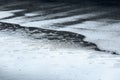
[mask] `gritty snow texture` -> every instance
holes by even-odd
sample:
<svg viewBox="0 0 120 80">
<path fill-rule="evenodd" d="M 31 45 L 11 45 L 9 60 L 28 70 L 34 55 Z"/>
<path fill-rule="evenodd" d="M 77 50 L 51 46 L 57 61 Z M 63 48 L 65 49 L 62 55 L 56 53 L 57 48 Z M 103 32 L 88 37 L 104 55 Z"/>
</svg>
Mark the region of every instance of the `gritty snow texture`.
<svg viewBox="0 0 120 80">
<path fill-rule="evenodd" d="M 12 31 L 3 31 L 5 30 L 1 31 L 0 32 L 0 80 L 120 80 L 120 56 L 118 55 L 113 55 L 105 52 L 101 52 L 85 48 L 86 47 L 78 47 L 74 44 L 63 42 L 56 41 L 52 41 L 45 39 L 34 39 L 30 37 L 25 33 L 21 31 L 15 32 L 11 30 Z M 9 4 L 9 6 L 7 6 L 8 4 L 4 6 L 0 6 L 1 10 L 0 11 L 0 22 L 15 23 L 23 26 L 30 27 L 35 27 L 54 30 L 59 31 L 66 31 L 73 32 L 75 33 L 84 35 L 86 37 L 85 40 L 96 44 L 99 48 L 104 50 L 113 51 L 119 54 L 120 54 L 120 44 L 119 40 L 120 40 L 119 34 L 120 34 L 119 30 L 120 21 L 119 10 L 118 8 L 104 7 L 105 8 L 98 6 L 88 6 L 84 8 L 76 5 L 65 4 L 61 4 L 55 3 L 56 4 L 48 3 L 40 3 L 34 4 L 32 3 L 32 7 L 29 7 L 31 4 L 30 2 L 25 2 L 14 4 Z"/>
<path fill-rule="evenodd" d="M 65 45 L 69 47 L 65 47 L 64 44 L 66 43 L 60 43 L 60 42 L 55 45 L 54 42 L 52 42 L 45 40 L 33 40 L 33 39 L 26 36 L 24 36 L 24 34 L 9 32 L 10 33 L 6 32 L 2 31 L 1 33 L 0 31 L 0 47 L 1 45 L 0 52 L 0 79 L 3 80 L 57 80 L 55 79 L 60 80 L 90 80 L 88 79 L 97 80 L 119 80 L 120 78 L 119 76 L 120 72 L 120 59 L 119 57 L 115 55 L 107 54 L 100 52 L 89 50 L 88 50 L 84 48 L 74 48 L 74 44 L 73 47 L 71 44 Z"/>
</svg>

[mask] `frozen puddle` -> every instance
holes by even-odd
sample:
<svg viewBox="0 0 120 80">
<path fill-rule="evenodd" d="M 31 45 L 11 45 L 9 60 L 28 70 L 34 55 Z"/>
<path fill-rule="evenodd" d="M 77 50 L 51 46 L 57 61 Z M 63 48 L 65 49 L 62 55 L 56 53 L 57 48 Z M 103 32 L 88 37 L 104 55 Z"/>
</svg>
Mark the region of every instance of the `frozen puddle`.
<svg viewBox="0 0 120 80">
<path fill-rule="evenodd" d="M 89 50 L 87 50 L 83 48 L 77 49 L 73 47 L 71 48 L 66 48 L 63 46 L 56 47 L 56 45 L 51 44 L 51 42 L 43 40 L 34 40 L 25 36 L 15 33 L 9 32 L 9 34 L 6 32 L 2 31 L 1 33 L 0 31 L 0 47 L 1 45 L 0 52 L 0 79 L 3 80 L 57 80 L 90 80 L 88 79 L 97 80 L 119 80 L 120 78 L 119 76 L 120 72 L 120 58 L 117 56 L 116 56 L 109 54 L 103 54 L 105 53 Z"/>
</svg>

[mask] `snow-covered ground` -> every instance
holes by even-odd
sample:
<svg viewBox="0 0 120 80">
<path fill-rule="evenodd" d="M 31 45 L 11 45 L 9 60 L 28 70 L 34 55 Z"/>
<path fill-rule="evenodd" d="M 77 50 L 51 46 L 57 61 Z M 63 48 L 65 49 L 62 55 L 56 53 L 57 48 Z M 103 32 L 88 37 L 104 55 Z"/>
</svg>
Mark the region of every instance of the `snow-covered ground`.
<svg viewBox="0 0 120 80">
<path fill-rule="evenodd" d="M 120 54 L 120 48 L 119 50 L 120 45 L 119 38 L 120 40 L 119 33 L 119 26 L 120 22 L 119 17 L 120 19 L 119 12 L 119 8 L 115 7 L 110 7 L 92 6 L 83 6 L 66 4 L 52 3 L 42 3 L 32 4 L 29 2 L 25 2 L 27 3 L 23 3 L 9 6 L 1 6 L 2 10 L 0 12 L 1 17 L 0 18 L 0 22 L 14 23 L 19 24 L 23 26 L 30 27 L 36 27 L 58 30 L 65 31 L 69 31 L 74 32 L 80 34 L 82 34 L 86 36 L 86 41 L 89 41 L 97 44 L 98 46 L 99 47 L 104 50 L 113 51 L 119 54 Z M 30 5 L 34 7 L 29 7 Z"/>
<path fill-rule="evenodd" d="M 120 56 L 118 55 L 113 55 L 106 52 L 101 52 L 92 50 L 85 47 L 80 46 L 78 47 L 77 45 L 70 42 L 65 43 L 67 42 L 52 41 L 45 39 L 35 39 L 27 35 L 23 32 L 19 31 L 11 31 L 7 30 L 9 31 L 0 31 L 0 80 L 57 80 L 112 80 L 120 80 Z M 3 22 L 19 24 L 26 27 L 35 27 L 60 31 L 68 31 L 80 34 L 86 36 L 85 40 L 91 42 L 95 43 L 100 49 L 104 50 L 113 51 L 119 54 L 120 54 L 120 45 L 119 38 L 120 31 L 119 27 L 120 23 L 119 17 L 120 19 L 119 13 L 119 9 L 115 7 L 111 8 L 111 7 L 91 6 L 82 6 L 66 4 L 52 3 L 41 3 L 35 4 L 27 2 L 21 2 L 23 3 L 1 5 L 0 8 L 0 22 Z"/>
<path fill-rule="evenodd" d="M 65 43 L 52 42 L 47 40 L 36 40 L 26 36 L 23 35 L 25 34 L 10 32 L 9 32 L 4 31 L 0 32 L 0 47 L 1 45 L 0 52 L 0 80 L 57 80 L 90 80 L 88 79 L 97 80 L 119 80 L 120 78 L 119 73 L 120 75 L 120 60 L 119 56 L 115 55 L 107 54 L 104 53 L 91 50 L 88 50 L 84 48 L 78 47 L 80 48 L 75 48 L 74 45 L 68 44 L 67 43 L 65 47 L 64 45 Z"/>
</svg>

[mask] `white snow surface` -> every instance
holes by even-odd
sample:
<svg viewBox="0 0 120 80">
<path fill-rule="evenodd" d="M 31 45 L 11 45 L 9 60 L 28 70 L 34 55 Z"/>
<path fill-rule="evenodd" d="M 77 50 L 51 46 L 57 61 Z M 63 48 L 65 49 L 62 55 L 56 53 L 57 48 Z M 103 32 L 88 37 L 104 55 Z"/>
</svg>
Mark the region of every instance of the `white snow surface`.
<svg viewBox="0 0 120 80">
<path fill-rule="evenodd" d="M 25 36 L 25 34 L 21 32 L 8 32 L 0 31 L 0 80 L 120 80 L 120 56 L 118 55 L 114 55 L 110 54 L 87 49 L 81 47 L 77 47 L 73 44 L 57 42 L 45 40 L 36 40 L 31 38 L 27 36 Z M 16 12 L 21 12 L 25 10 L 23 9 L 9 10 L 4 11 L 0 10 L 0 22 L 3 22 L 19 24 L 23 26 L 30 27 L 28 26 L 35 27 L 45 28 L 63 31 L 69 31 L 85 35 L 86 36 L 85 40 L 97 44 L 99 48 L 105 50 L 114 51 L 120 54 L 120 41 L 119 43 L 120 38 L 119 33 L 120 35 L 120 22 L 119 20 L 111 19 L 104 19 L 106 18 L 100 19 L 90 20 L 71 25 L 62 25 L 65 27 L 58 27 L 60 24 L 75 21 L 97 17 L 105 14 L 109 14 L 109 12 L 105 11 L 106 10 L 95 12 L 100 9 L 95 7 L 95 11 L 88 13 L 74 15 L 66 16 L 66 15 L 80 11 L 84 9 L 76 9 L 72 11 L 65 11 L 52 14 L 46 14 L 45 16 L 45 9 L 39 10 L 41 11 L 25 13 L 24 15 L 10 18 L 8 19 L 2 19 L 9 17 L 14 16 Z M 55 18 L 53 17 L 59 17 L 61 16 L 65 16 L 67 17 Z M 54 5 L 51 5 L 45 4 L 49 6 L 55 6 L 58 4 Z M 57 7 L 53 9 L 62 9 L 59 7 Z M 67 7 L 65 5 L 61 8 L 65 8 Z M 110 9 L 110 11 L 114 10 L 115 9 Z M 92 11 L 91 7 L 89 9 Z M 114 23 L 109 23 L 111 22 L 116 22 Z M 45 5 L 40 5 L 43 6 Z M 38 17 L 33 17 L 36 16 Z"/>
<path fill-rule="evenodd" d="M 10 13 L 7 11 L 0 11 L 0 18 L 8 17 L 13 15 L 15 14 Z"/>
<path fill-rule="evenodd" d="M 119 76 L 120 72 L 120 60 L 119 56 L 114 56 L 110 54 L 106 54 L 101 52 L 97 52 L 95 51 L 89 50 L 82 48 L 74 48 L 74 46 L 69 47 L 68 46 L 70 46 L 69 43 L 66 48 L 64 45 L 65 43 L 62 44 L 62 43 L 53 44 L 54 42 L 53 43 L 46 40 L 32 40 L 34 39 L 28 37 L 23 34 L 22 35 L 18 33 L 11 32 L 10 31 L 8 35 L 8 32 L 1 31 L 3 32 L 0 32 L 0 47 L 1 45 L 0 52 L 0 80 L 57 80 L 90 80 L 88 79 L 97 80 L 119 80 L 120 78 Z"/>
</svg>

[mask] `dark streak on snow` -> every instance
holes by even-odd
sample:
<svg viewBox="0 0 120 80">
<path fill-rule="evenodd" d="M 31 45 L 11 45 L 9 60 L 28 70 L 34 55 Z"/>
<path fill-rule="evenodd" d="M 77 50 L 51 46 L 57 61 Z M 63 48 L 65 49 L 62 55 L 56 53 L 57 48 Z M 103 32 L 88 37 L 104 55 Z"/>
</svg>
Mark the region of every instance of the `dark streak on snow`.
<svg viewBox="0 0 120 80">
<path fill-rule="evenodd" d="M 28 35 L 36 39 L 41 39 L 45 38 L 49 40 L 54 40 L 67 41 L 71 41 L 75 43 L 79 44 L 85 47 L 89 47 L 97 51 L 106 52 L 111 53 L 117 55 L 119 54 L 113 51 L 103 50 L 99 48 L 98 47 L 96 44 L 83 40 L 85 39 L 85 36 L 80 34 L 75 33 L 66 31 L 62 31 L 52 30 L 39 28 L 33 27 L 27 27 L 21 26 L 17 24 L 13 24 L 0 22 L 0 30 L 8 30 L 6 31 L 10 30 L 14 31 L 19 30 L 21 30 L 28 34 L 30 34 Z M 31 36 L 35 34 L 40 35 L 40 34 L 44 34 L 42 37 L 40 36 L 37 37 Z"/>
</svg>

